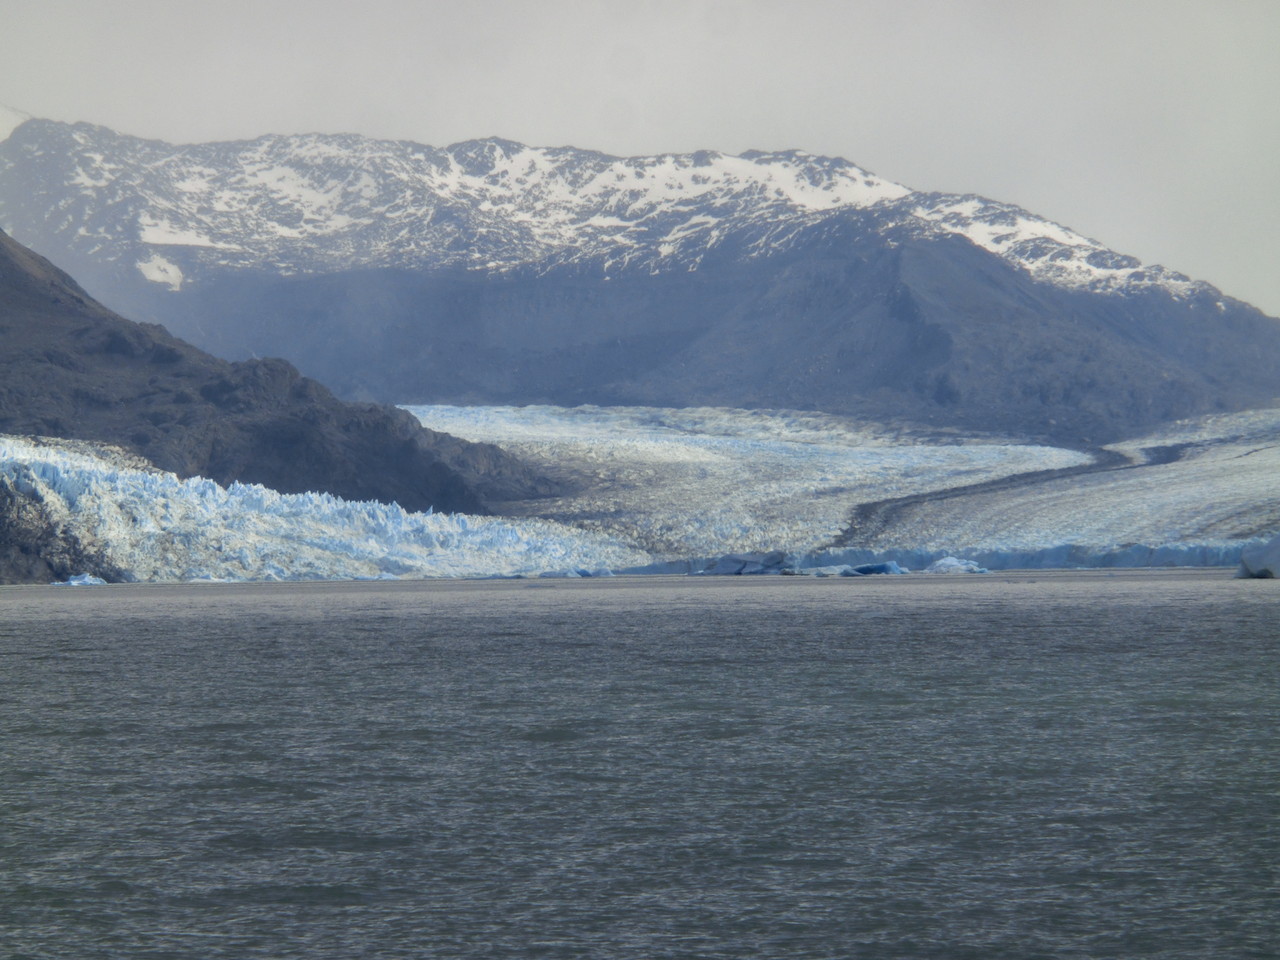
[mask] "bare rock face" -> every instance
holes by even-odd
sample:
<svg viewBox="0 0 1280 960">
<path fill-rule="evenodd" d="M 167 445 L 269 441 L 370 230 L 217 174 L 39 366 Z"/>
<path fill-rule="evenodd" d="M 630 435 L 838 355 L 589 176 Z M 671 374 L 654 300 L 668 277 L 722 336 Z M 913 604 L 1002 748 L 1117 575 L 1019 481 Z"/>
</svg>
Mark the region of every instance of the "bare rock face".
<svg viewBox="0 0 1280 960">
<path fill-rule="evenodd" d="M 64 581 L 73 576 L 87 573 L 114 581 L 122 579 L 120 571 L 113 566 L 93 544 L 86 544 L 53 517 L 41 502 L 18 489 L 8 477 L 0 475 L 0 584 L 41 583 Z"/>
<path fill-rule="evenodd" d="M 485 513 L 481 484 L 535 492 L 546 485 L 519 462 L 495 449 L 426 430 L 405 411 L 370 403 L 344 403 L 281 359 L 256 359 L 233 363 L 220 360 L 168 334 L 161 326 L 126 321 L 93 300 L 70 277 L 0 232 L 0 432 L 80 439 L 113 443 L 183 477 L 201 475 L 224 484 L 234 481 L 259 483 L 285 493 L 319 491 L 349 499 L 397 502 L 407 509 Z"/>
</svg>

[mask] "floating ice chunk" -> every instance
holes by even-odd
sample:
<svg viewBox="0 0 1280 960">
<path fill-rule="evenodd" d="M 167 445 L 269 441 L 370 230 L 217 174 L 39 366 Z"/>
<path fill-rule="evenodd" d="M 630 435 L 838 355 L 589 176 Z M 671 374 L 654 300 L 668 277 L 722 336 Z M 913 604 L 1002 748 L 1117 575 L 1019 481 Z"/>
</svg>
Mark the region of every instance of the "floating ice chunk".
<svg viewBox="0 0 1280 960">
<path fill-rule="evenodd" d="M 614 576 L 613 570 L 604 567 L 591 569 L 581 567 L 567 570 L 541 572 L 539 578 L 574 579 L 580 578 L 588 579 Z"/>
<path fill-rule="evenodd" d="M 53 586 L 92 586 L 107 585 L 104 579 L 85 573 L 72 576 L 67 580 L 50 584 Z"/>
<path fill-rule="evenodd" d="M 782 551 L 772 551 L 767 553 L 746 553 L 725 555 L 711 562 L 701 573 L 707 575 L 741 575 L 778 574 L 796 567 L 795 557 Z"/>
<path fill-rule="evenodd" d="M 845 571 L 853 569 L 848 564 L 843 565 L 833 565 L 816 567 L 797 570 L 798 574 L 824 578 L 845 575 Z"/>
<path fill-rule="evenodd" d="M 857 566 L 845 567 L 839 575 L 849 577 L 875 575 L 892 575 L 905 574 L 910 572 L 896 561 L 890 560 L 883 562 L 862 564 Z"/>
<path fill-rule="evenodd" d="M 946 556 L 939 559 L 930 564 L 923 572 L 934 574 L 979 573 L 989 573 L 988 569 L 970 560 L 964 560 L 950 556 Z"/>
<path fill-rule="evenodd" d="M 1269 541 L 1246 546 L 1242 551 L 1240 567 L 1237 573 L 1237 578 L 1280 578 L 1280 535 Z"/>
</svg>

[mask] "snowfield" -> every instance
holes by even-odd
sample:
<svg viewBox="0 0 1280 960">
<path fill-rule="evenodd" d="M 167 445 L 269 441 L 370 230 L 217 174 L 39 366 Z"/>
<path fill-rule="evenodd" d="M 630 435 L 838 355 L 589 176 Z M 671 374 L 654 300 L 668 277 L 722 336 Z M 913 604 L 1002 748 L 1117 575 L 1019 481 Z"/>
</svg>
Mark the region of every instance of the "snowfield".
<svg viewBox="0 0 1280 960">
<path fill-rule="evenodd" d="M 501 505 L 522 516 L 501 518 L 409 513 L 393 505 L 348 502 L 322 494 L 283 495 L 259 486 L 179 479 L 111 448 L 81 443 L 0 436 L 0 483 L 39 504 L 52 521 L 133 581 L 268 580 L 583 575 L 607 572 L 701 570 L 709 558 L 751 551 L 784 551 L 809 568 L 894 560 L 918 570 L 949 554 L 989 567 L 1237 563 L 1245 545 L 1263 543 L 1280 529 L 1280 409 L 1189 421 L 1110 448 L 1126 457 L 1125 464 L 1084 474 L 1017 479 L 1019 474 L 1089 465 L 1092 459 L 1081 452 L 1038 446 L 919 437 L 820 415 L 701 408 L 409 407 L 428 427 L 503 446 L 575 488 L 559 498 Z M 846 526 L 854 506 L 905 497 L 845 549 L 822 551 Z"/>
</svg>

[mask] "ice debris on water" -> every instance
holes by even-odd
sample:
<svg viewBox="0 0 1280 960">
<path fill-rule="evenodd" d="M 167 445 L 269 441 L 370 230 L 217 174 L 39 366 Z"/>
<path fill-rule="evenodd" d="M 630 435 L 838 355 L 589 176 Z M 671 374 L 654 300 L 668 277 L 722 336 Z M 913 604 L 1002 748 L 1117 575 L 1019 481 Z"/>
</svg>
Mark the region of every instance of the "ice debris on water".
<svg viewBox="0 0 1280 960">
<path fill-rule="evenodd" d="M 728 554 L 711 561 L 700 573 L 704 575 L 737 575 L 776 574 L 795 569 L 797 561 L 795 557 L 782 551 L 773 551 L 766 553 L 748 553 Z"/>
<path fill-rule="evenodd" d="M 911 572 L 894 561 L 890 560 L 883 562 L 871 563 L 848 567 L 841 572 L 840 576 L 900 575 Z"/>
<path fill-rule="evenodd" d="M 1267 579 L 1280 578 L 1280 535 L 1269 541 L 1252 544 L 1244 548 L 1241 555 L 1241 562 L 1236 578 L 1248 578 Z"/>
<path fill-rule="evenodd" d="M 87 573 L 70 576 L 67 581 L 61 581 L 50 584 L 53 586 L 93 586 L 106 585 L 107 581 L 103 579 Z"/>
<path fill-rule="evenodd" d="M 893 560 L 865 563 L 854 565 L 846 564 L 821 567 L 806 566 L 803 557 L 781 551 L 773 551 L 765 553 L 744 553 L 724 555 L 709 562 L 700 570 L 694 572 L 701 575 L 746 575 L 831 576 L 854 577 L 876 575 L 893 575 L 911 572 Z"/>
<path fill-rule="evenodd" d="M 989 573 L 988 569 L 971 560 L 966 560 L 950 556 L 945 556 L 928 565 L 923 572 L 933 574 L 980 573 Z"/>
<path fill-rule="evenodd" d="M 607 568 L 588 569 L 584 568 L 579 568 L 570 570 L 556 571 L 546 571 L 539 574 L 539 578 L 570 579 L 589 579 L 615 576 L 613 572 Z"/>
</svg>

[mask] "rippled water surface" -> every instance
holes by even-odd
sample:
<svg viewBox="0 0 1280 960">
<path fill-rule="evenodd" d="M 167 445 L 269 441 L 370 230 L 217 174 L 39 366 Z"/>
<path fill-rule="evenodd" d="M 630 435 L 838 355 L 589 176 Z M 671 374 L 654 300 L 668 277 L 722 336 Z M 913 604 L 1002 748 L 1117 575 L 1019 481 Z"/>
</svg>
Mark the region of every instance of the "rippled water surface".
<svg viewBox="0 0 1280 960">
<path fill-rule="evenodd" d="M 1280 586 L 1215 570 L 812 580 L 808 578 L 0 588 L 0 956 L 20 958 L 329 958 L 476 957 L 1258 958 L 1275 956 L 1280 848 Z"/>
</svg>

